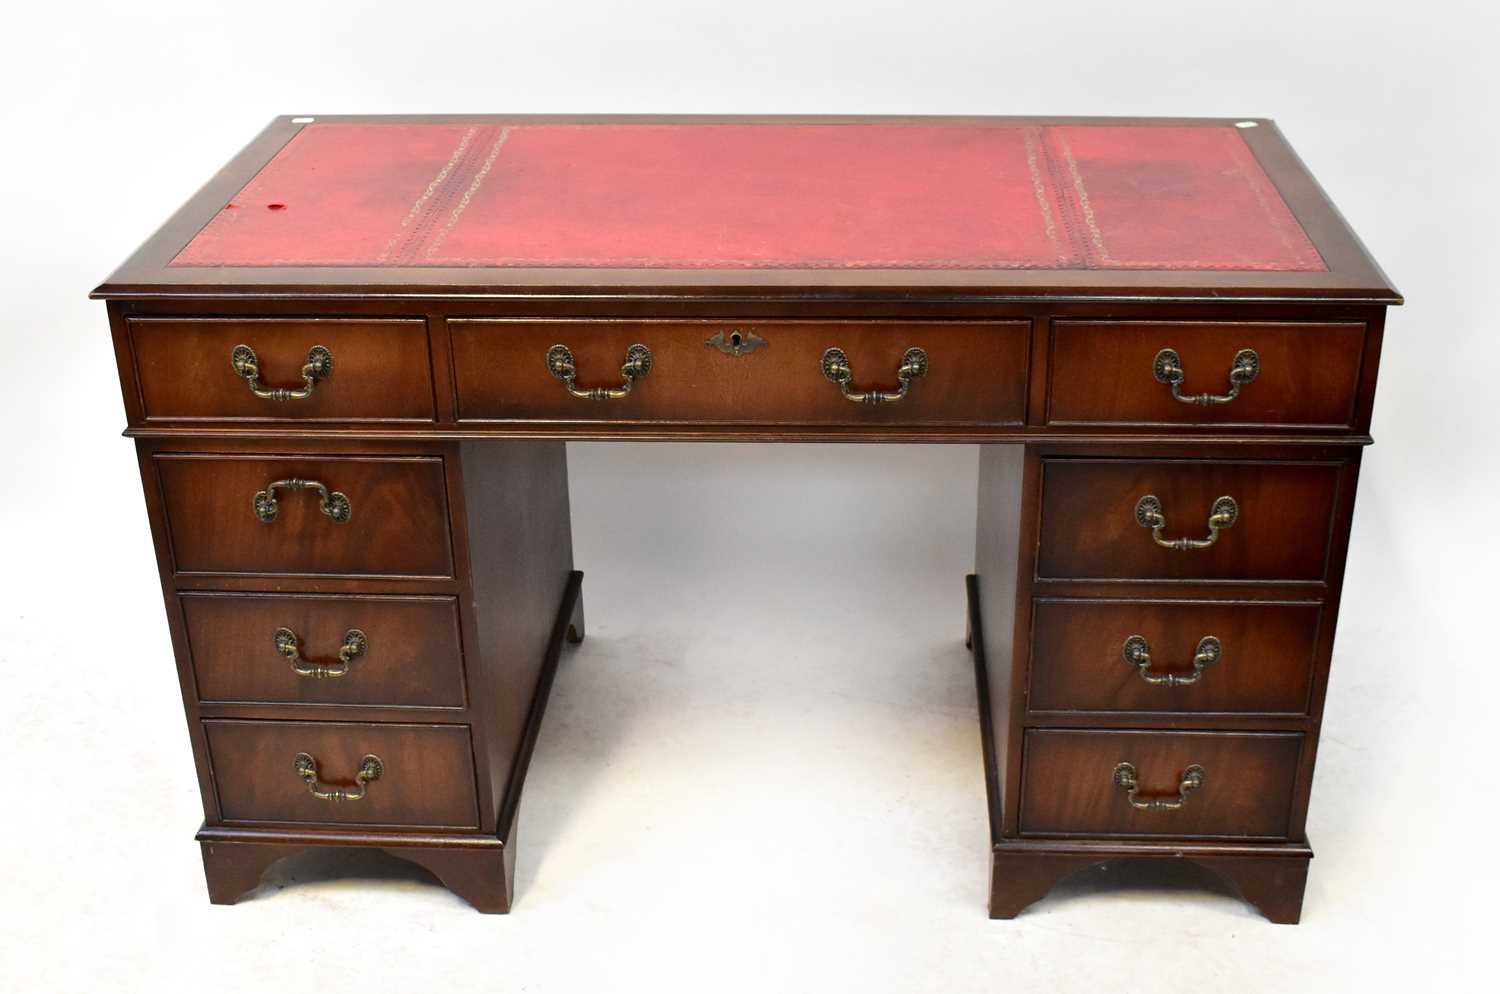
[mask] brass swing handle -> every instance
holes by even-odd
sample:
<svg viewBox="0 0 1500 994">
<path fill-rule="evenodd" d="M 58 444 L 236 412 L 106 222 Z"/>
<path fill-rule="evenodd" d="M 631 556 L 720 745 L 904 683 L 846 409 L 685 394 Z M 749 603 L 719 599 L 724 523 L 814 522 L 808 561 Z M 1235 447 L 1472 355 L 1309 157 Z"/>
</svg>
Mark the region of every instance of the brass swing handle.
<svg viewBox="0 0 1500 994">
<path fill-rule="evenodd" d="M 231 362 L 234 372 L 246 380 L 251 391 L 256 397 L 278 401 L 306 399 L 313 394 L 317 381 L 331 375 L 333 364 L 332 354 L 327 348 L 320 345 L 312 347 L 308 352 L 307 363 L 301 369 L 303 386 L 296 388 L 277 387 L 273 388 L 263 386 L 259 381 L 260 369 L 258 356 L 252 347 L 240 343 L 231 352 Z"/>
<path fill-rule="evenodd" d="M 279 512 L 279 503 L 276 496 L 277 489 L 298 490 L 315 490 L 319 496 L 319 510 L 336 523 L 347 523 L 352 515 L 352 507 L 346 495 L 336 491 L 331 492 L 320 481 L 291 478 L 270 483 L 253 497 L 253 509 L 256 517 L 263 523 L 273 523 Z"/>
<path fill-rule="evenodd" d="M 897 391 L 859 391 L 851 388 L 853 373 L 846 354 L 841 348 L 833 347 L 826 350 L 821 357 L 820 367 L 826 378 L 839 386 L 842 396 L 852 402 L 866 404 L 878 404 L 898 401 L 906 397 L 913 381 L 923 378 L 929 370 L 929 359 L 924 349 L 917 347 L 908 348 L 904 354 L 897 375 L 900 386 Z"/>
<path fill-rule="evenodd" d="M 1242 387 L 1255 379 L 1260 366 L 1258 355 L 1253 349 L 1240 349 L 1234 356 L 1229 373 L 1230 389 L 1226 395 L 1202 394 L 1185 395 L 1180 391 L 1186 375 L 1177 351 L 1166 347 L 1157 353 L 1153 361 L 1153 373 L 1156 381 L 1170 385 L 1172 397 L 1181 402 L 1201 406 L 1211 406 L 1228 403 L 1238 397 Z"/>
<path fill-rule="evenodd" d="M 341 677 L 349 673 L 349 665 L 352 660 L 364 654 L 367 649 L 368 641 L 364 633 L 357 629 L 351 629 L 346 632 L 335 663 L 313 663 L 301 658 L 298 638 L 292 630 L 283 627 L 276 631 L 273 638 L 276 651 L 289 661 L 293 672 L 298 676 L 317 678 Z"/>
<path fill-rule="evenodd" d="M 558 344 L 551 347 L 546 354 L 547 369 L 552 376 L 562 381 L 571 395 L 577 398 L 589 400 L 607 400 L 624 398 L 630 394 L 635 381 L 646 376 L 652 368 L 654 360 L 651 350 L 642 344 L 633 344 L 627 350 L 624 364 L 620 368 L 624 383 L 618 387 L 579 388 L 574 381 L 577 374 L 576 361 L 571 351 L 566 345 Z"/>
<path fill-rule="evenodd" d="M 1189 550 L 1206 548 L 1215 544 L 1221 530 L 1231 527 L 1238 518 L 1238 505 L 1231 496 L 1218 497 L 1213 503 L 1207 523 L 1209 534 L 1205 539 L 1182 538 L 1170 539 L 1164 538 L 1162 533 L 1166 523 L 1161 502 L 1156 496 L 1147 494 L 1139 499 L 1135 508 L 1135 516 L 1138 524 L 1151 530 L 1153 541 L 1161 547 L 1180 550 Z"/>
<path fill-rule="evenodd" d="M 1222 654 L 1221 640 L 1213 636 L 1205 636 L 1199 640 L 1193 661 L 1193 673 L 1152 673 L 1149 669 L 1152 659 L 1148 643 L 1144 636 L 1132 635 L 1124 641 L 1122 653 L 1124 660 L 1129 664 L 1135 666 L 1141 679 L 1151 685 L 1185 686 L 1197 683 L 1207 668 L 1220 660 Z"/>
<path fill-rule="evenodd" d="M 1189 793 L 1202 787 L 1206 779 L 1206 773 L 1202 766 L 1195 764 L 1188 766 L 1181 774 L 1176 797 L 1158 797 L 1142 798 L 1138 796 L 1139 785 L 1136 767 L 1128 762 L 1120 762 L 1113 771 L 1113 781 L 1116 786 L 1125 789 L 1127 800 L 1134 809 L 1146 811 L 1171 811 L 1181 809 L 1185 804 Z"/>
<path fill-rule="evenodd" d="M 353 787 L 321 787 L 317 762 L 309 753 L 298 753 L 294 760 L 294 770 L 306 784 L 312 796 L 320 800 L 335 802 L 362 800 L 366 796 L 368 783 L 380 778 L 384 771 L 383 762 L 372 753 L 364 756 L 359 769 L 355 775 Z"/>
</svg>

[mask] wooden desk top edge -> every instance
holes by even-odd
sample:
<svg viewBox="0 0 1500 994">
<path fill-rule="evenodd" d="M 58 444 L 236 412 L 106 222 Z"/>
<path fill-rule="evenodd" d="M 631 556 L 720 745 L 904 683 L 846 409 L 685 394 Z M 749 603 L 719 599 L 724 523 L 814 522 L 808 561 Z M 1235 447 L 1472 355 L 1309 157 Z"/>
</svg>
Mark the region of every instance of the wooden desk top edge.
<svg viewBox="0 0 1500 994">
<path fill-rule="evenodd" d="M 89 296 L 96 299 L 187 298 L 378 298 L 609 297 L 672 296 L 723 299 L 779 299 L 1088 300 L 1274 301 L 1401 304 L 1400 295 L 1272 121 L 1264 118 L 944 117 L 934 116 L 473 115 L 308 115 L 320 123 L 429 123 L 456 122 L 547 124 L 939 124 L 947 126 L 1044 125 L 1223 126 L 1251 120 L 1258 126 L 1242 130 L 1244 139 L 1327 264 L 1327 272 L 1123 270 L 793 269 L 661 269 L 446 267 L 168 267 L 173 258 L 302 128 L 290 115 L 276 118 Z"/>
</svg>

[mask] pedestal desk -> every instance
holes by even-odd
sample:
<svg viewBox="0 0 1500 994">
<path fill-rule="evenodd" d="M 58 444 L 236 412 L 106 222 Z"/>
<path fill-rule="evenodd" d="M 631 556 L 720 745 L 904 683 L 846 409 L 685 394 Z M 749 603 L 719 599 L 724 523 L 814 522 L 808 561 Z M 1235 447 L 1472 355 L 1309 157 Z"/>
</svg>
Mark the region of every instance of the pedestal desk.
<svg viewBox="0 0 1500 994">
<path fill-rule="evenodd" d="M 564 441 L 572 439 L 979 443 L 976 568 L 966 587 L 992 842 L 989 914 L 1012 918 L 1069 872 L 1114 858 L 1189 859 L 1225 876 L 1272 921 L 1297 921 L 1311 850 L 1304 832 L 1362 448 L 1368 441 L 1385 308 L 1401 300 L 1271 122 L 1197 119 L 498 117 L 277 118 L 103 285 L 128 422 L 136 446 L 205 815 L 198 835 L 212 902 L 235 902 L 275 859 L 314 846 L 376 847 L 424 866 L 483 912 L 511 908 L 518 804 L 563 644 L 584 637 L 580 573 L 573 568 Z"/>
</svg>

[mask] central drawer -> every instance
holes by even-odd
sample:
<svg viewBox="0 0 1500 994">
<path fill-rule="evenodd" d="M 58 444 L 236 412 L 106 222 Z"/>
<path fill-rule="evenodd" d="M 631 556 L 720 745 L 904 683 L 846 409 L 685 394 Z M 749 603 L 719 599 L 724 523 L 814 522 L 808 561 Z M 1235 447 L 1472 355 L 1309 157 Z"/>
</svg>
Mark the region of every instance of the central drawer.
<svg viewBox="0 0 1500 994">
<path fill-rule="evenodd" d="M 609 422 L 684 422 L 807 425 L 921 424 L 942 425 L 1017 425 L 1024 421 L 1030 322 L 610 321 L 450 319 L 447 324 L 451 338 L 459 421 L 527 420 Z M 650 371 L 636 378 L 629 395 L 605 401 L 574 397 L 549 368 L 548 353 L 556 345 L 566 346 L 573 359 L 578 389 L 620 387 L 627 350 L 638 343 L 651 352 Z M 852 403 L 824 372 L 828 349 L 841 350 L 848 364 L 850 393 L 894 393 L 900 389 L 900 373 L 911 349 L 923 350 L 927 366 L 900 400 Z"/>
<path fill-rule="evenodd" d="M 1044 459 L 1041 531 L 1036 574 L 1043 579 L 1322 581 L 1326 574 L 1341 464 L 1329 462 L 1162 459 L 1054 459 Z M 1224 498 L 1233 503 L 1233 521 L 1217 516 Z M 1203 545 L 1186 548 L 1163 545 L 1181 540 Z"/>
<path fill-rule="evenodd" d="M 1020 829 L 1024 835 L 1142 835 L 1185 838 L 1216 837 L 1285 839 L 1303 738 L 1297 733 L 1162 732 L 1029 729 L 1025 735 Z M 1119 771 L 1127 763 L 1136 786 L 1135 805 Z M 1183 789 L 1191 771 L 1198 770 L 1198 785 Z M 1159 806 L 1143 811 L 1136 804 Z"/>
<path fill-rule="evenodd" d="M 204 720 L 222 817 L 225 821 L 319 823 L 466 828 L 477 828 L 476 785 L 468 726 L 275 721 Z M 369 756 L 377 760 L 376 775 L 361 786 L 359 776 Z M 315 796 L 313 788 L 322 793 L 347 792 L 343 799 Z M 308 765 L 299 769 L 298 758 L 308 756 Z M 363 791 L 357 799 L 346 795 Z"/>
<path fill-rule="evenodd" d="M 210 703 L 287 703 L 462 708 L 465 700 L 457 600 L 451 597 L 298 595 L 208 592 L 179 592 L 199 700 Z"/>
<path fill-rule="evenodd" d="M 443 462 L 440 457 L 252 456 L 158 453 L 153 458 L 160 483 L 176 569 L 180 573 L 449 577 L 454 573 Z"/>
</svg>

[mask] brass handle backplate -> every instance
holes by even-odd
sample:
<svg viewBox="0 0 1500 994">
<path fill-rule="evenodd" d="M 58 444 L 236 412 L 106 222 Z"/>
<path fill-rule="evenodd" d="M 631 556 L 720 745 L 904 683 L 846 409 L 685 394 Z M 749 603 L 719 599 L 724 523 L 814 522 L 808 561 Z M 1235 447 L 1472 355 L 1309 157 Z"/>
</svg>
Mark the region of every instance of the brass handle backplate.
<svg viewBox="0 0 1500 994">
<path fill-rule="evenodd" d="M 333 360 L 331 352 L 325 347 L 320 345 L 314 346 L 309 350 L 306 363 L 302 367 L 303 386 L 297 388 L 265 387 L 259 382 L 260 368 L 258 357 L 254 349 L 245 344 L 238 344 L 231 352 L 231 363 L 235 373 L 245 379 L 252 393 L 259 398 L 280 401 L 305 399 L 313 394 L 317 381 L 331 376 Z"/>
<path fill-rule="evenodd" d="M 272 482 L 263 490 L 256 492 L 253 498 L 253 509 L 256 517 L 264 523 L 274 522 L 279 512 L 279 503 L 275 493 L 278 489 L 297 490 L 315 490 L 319 495 L 319 510 L 336 523 L 347 523 L 352 515 L 352 507 L 347 496 L 340 492 L 331 491 L 320 481 L 292 478 Z"/>
<path fill-rule="evenodd" d="M 294 770 L 307 786 L 312 796 L 320 800 L 337 802 L 362 800 L 366 796 L 368 783 L 380 778 L 384 771 L 383 762 L 372 753 L 364 756 L 359 769 L 355 774 L 353 787 L 326 787 L 321 785 L 317 762 L 310 754 L 303 752 L 294 757 Z"/>
<path fill-rule="evenodd" d="M 924 349 L 917 347 L 908 348 L 904 354 L 897 375 L 900 385 L 897 391 L 860 391 L 852 388 L 853 373 L 846 353 L 840 348 L 834 347 L 826 350 L 821 357 L 820 367 L 823 374 L 827 379 L 839 386 L 842 396 L 852 402 L 866 404 L 880 404 L 898 401 L 906 397 L 913 382 L 924 377 L 929 369 L 929 359 Z"/>
<path fill-rule="evenodd" d="M 1178 353 L 1170 348 L 1164 348 L 1157 353 L 1153 361 L 1153 374 L 1156 380 L 1170 386 L 1172 396 L 1180 402 L 1200 406 L 1211 406 L 1228 403 L 1238 397 L 1242 387 L 1255 379 L 1259 372 L 1260 364 L 1258 354 L 1252 349 L 1241 349 L 1234 355 L 1229 373 L 1230 390 L 1224 395 L 1204 394 L 1182 394 L 1181 386 L 1187 376 Z"/>
<path fill-rule="evenodd" d="M 1220 660 L 1222 653 L 1222 644 L 1216 636 L 1205 636 L 1199 640 L 1193 661 L 1193 671 L 1189 673 L 1168 672 L 1164 673 L 1153 673 L 1150 669 L 1152 659 L 1148 643 L 1144 636 L 1132 635 L 1124 641 L 1122 652 L 1125 662 L 1137 668 L 1138 675 L 1149 685 L 1184 686 L 1197 683 L 1207 668 Z"/>
<path fill-rule="evenodd" d="M 1121 762 L 1113 770 L 1113 784 L 1126 791 L 1127 800 L 1134 809 L 1146 811 L 1169 811 L 1181 809 L 1186 802 L 1189 793 L 1202 787 L 1206 779 L 1206 773 L 1202 766 L 1195 764 L 1189 766 L 1181 773 L 1176 796 L 1141 798 L 1139 794 L 1139 785 L 1137 771 L 1134 765 L 1128 762 Z"/>
<path fill-rule="evenodd" d="M 276 651 L 288 660 L 294 673 L 302 677 L 320 678 L 341 677 L 348 673 L 351 661 L 365 653 L 368 646 L 368 639 L 360 629 L 351 629 L 346 632 L 335 663 L 314 663 L 301 658 L 298 638 L 292 630 L 282 627 L 275 632 L 273 640 Z"/>
<path fill-rule="evenodd" d="M 648 375 L 654 363 L 654 358 L 649 348 L 642 344 L 633 344 L 627 350 L 624 364 L 620 368 L 624 383 L 617 387 L 580 388 L 575 383 L 577 372 L 576 361 L 570 349 L 566 345 L 558 344 L 551 347 L 546 354 L 546 364 L 550 374 L 564 383 L 569 393 L 576 398 L 591 400 L 607 400 L 624 398 L 630 394 L 635 381 Z"/>
<path fill-rule="evenodd" d="M 1215 544 L 1221 530 L 1231 527 L 1237 521 L 1238 509 L 1236 501 L 1230 496 L 1219 497 L 1213 503 L 1207 523 L 1209 534 L 1205 539 L 1182 538 L 1170 539 L 1162 537 L 1166 522 L 1161 502 L 1156 496 L 1147 494 L 1139 499 L 1135 508 L 1135 516 L 1138 524 L 1151 530 L 1153 541 L 1161 547 L 1180 550 L 1189 550 L 1206 548 Z"/>
</svg>

